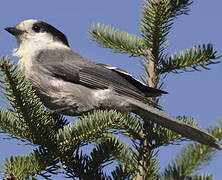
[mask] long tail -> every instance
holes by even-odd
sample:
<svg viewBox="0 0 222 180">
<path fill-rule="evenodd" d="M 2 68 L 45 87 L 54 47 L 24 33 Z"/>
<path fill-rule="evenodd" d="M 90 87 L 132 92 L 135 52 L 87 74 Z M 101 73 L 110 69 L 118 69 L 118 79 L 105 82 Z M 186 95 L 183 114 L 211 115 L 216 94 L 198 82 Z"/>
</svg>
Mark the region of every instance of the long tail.
<svg viewBox="0 0 222 180">
<path fill-rule="evenodd" d="M 178 133 L 185 137 L 189 138 L 190 139 L 206 145 L 222 150 L 222 146 L 218 143 L 218 139 L 209 134 L 191 126 L 184 123 L 180 121 L 175 118 L 171 117 L 163 112 L 153 108 L 141 102 L 135 101 L 137 100 L 128 99 L 128 102 L 133 105 L 135 110 L 133 112 L 138 115 L 145 119 L 151 120 L 152 121 L 162 126 Z"/>
</svg>

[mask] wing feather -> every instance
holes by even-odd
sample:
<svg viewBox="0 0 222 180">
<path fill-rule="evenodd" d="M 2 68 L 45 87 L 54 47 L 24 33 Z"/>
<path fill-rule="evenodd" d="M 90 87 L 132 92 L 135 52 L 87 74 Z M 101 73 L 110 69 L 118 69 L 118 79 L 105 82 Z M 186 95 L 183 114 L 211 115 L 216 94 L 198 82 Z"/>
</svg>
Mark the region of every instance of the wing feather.
<svg viewBox="0 0 222 180">
<path fill-rule="evenodd" d="M 46 50 L 39 52 L 38 57 L 38 63 L 41 63 L 41 66 L 47 70 L 51 75 L 66 81 L 81 84 L 88 87 L 95 89 L 104 89 L 111 88 L 115 92 L 122 95 L 134 98 L 147 103 L 151 103 L 146 97 L 161 95 L 164 91 L 153 89 L 155 88 L 150 88 L 144 85 L 130 75 L 126 72 L 110 66 L 99 64 L 97 64 L 84 58 L 78 54 L 70 50 Z M 144 92 L 145 90 L 151 92 Z"/>
<path fill-rule="evenodd" d="M 121 76 L 127 80 L 127 81 L 131 83 L 145 94 L 146 97 L 154 97 L 159 96 L 163 94 L 167 94 L 168 93 L 159 89 L 149 87 L 132 76 L 132 75 L 125 71 L 116 67 L 111 66 L 99 63 L 97 64 L 106 68 L 116 72 Z"/>
</svg>

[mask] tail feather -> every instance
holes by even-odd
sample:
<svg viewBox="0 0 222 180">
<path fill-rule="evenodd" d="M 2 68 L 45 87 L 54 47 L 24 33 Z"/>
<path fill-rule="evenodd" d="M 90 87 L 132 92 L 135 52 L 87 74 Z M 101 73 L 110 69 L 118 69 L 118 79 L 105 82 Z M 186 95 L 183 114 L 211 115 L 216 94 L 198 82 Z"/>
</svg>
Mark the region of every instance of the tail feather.
<svg viewBox="0 0 222 180">
<path fill-rule="evenodd" d="M 129 100 L 132 105 L 133 105 L 135 110 L 133 112 L 138 115 L 145 119 L 152 121 L 162 126 L 178 133 L 185 137 L 203 144 L 222 150 L 222 146 L 218 143 L 218 139 L 209 134 L 191 126 L 184 123 L 166 114 L 161 111 L 151 107 L 143 103 L 133 100 Z"/>
</svg>

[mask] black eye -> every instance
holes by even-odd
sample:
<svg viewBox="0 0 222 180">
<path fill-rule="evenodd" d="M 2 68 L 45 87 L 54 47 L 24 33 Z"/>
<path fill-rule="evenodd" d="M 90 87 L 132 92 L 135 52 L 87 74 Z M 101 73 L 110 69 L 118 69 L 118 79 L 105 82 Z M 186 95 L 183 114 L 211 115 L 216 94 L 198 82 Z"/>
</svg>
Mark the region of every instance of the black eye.
<svg viewBox="0 0 222 180">
<path fill-rule="evenodd" d="M 38 31 L 39 33 L 41 29 L 40 26 L 36 25 L 33 25 L 32 30 L 38 33 Z"/>
</svg>

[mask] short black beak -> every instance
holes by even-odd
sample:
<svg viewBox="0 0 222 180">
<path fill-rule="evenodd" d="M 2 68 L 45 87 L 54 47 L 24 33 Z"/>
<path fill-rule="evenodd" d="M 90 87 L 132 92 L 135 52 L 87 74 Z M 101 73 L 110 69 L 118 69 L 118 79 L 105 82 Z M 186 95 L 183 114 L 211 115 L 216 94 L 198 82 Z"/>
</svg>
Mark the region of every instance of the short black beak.
<svg viewBox="0 0 222 180">
<path fill-rule="evenodd" d="M 14 27 L 8 27 L 4 29 L 6 30 L 6 31 L 15 36 L 20 35 L 24 33 L 25 32 Z"/>
</svg>

